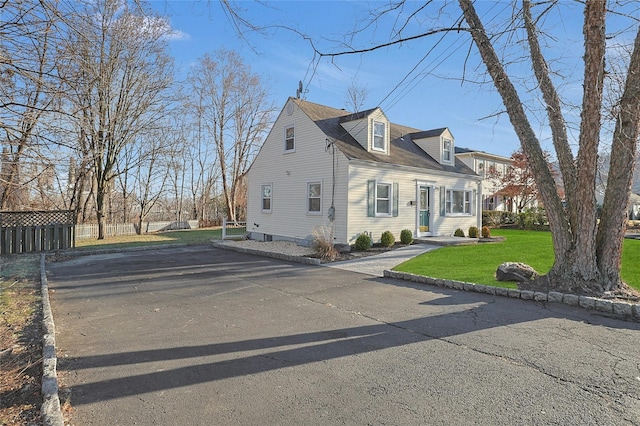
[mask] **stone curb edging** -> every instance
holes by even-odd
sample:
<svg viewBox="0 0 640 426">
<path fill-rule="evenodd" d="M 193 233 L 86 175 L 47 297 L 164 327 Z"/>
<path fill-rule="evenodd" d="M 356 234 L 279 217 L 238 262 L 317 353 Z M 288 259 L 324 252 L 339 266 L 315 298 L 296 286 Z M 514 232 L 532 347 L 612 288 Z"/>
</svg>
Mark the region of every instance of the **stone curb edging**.
<svg viewBox="0 0 640 426">
<path fill-rule="evenodd" d="M 41 276 L 41 294 L 43 314 L 43 358 L 42 391 L 43 403 L 41 409 L 41 414 L 44 426 L 64 426 L 64 420 L 62 415 L 58 391 L 56 346 L 55 345 L 55 327 L 49 297 L 45 268 L 45 254 L 42 254 L 40 262 Z"/>
<path fill-rule="evenodd" d="M 488 294 L 519 299 L 543 302 L 552 302 L 581 307 L 591 311 L 596 311 L 617 318 L 640 322 L 640 304 L 602 299 L 594 297 L 582 296 L 551 291 L 547 293 L 527 290 L 511 289 L 457 281 L 440 279 L 408 273 L 388 270 L 383 270 L 384 278 L 391 278 L 440 287 Z"/>
<path fill-rule="evenodd" d="M 217 248 L 234 251 L 246 254 L 256 255 L 265 257 L 269 257 L 281 260 L 311 265 L 321 265 L 320 259 L 301 256 L 296 256 L 273 252 L 269 252 L 230 245 L 229 245 L 215 241 L 211 244 Z"/>
</svg>

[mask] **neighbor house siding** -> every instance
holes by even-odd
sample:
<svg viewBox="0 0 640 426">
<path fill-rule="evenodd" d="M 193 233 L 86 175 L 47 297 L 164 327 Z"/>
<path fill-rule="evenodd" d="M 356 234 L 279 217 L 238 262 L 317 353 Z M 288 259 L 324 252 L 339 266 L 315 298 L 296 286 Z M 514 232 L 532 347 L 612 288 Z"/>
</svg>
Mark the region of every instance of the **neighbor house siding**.
<svg viewBox="0 0 640 426">
<path fill-rule="evenodd" d="M 331 203 L 332 177 L 332 153 L 327 148 L 326 135 L 294 104 L 292 114 L 288 115 L 285 108 L 278 118 L 250 169 L 248 175 L 247 230 L 257 236 L 264 234 L 271 235 L 274 239 L 311 240 L 314 228 L 331 225 L 327 214 Z M 336 149 L 336 220 L 334 224 L 334 233 L 346 235 L 346 196 L 339 197 L 340 191 L 346 191 L 346 158 Z M 309 182 L 322 182 L 321 209 L 320 214 L 308 214 L 307 209 L 307 186 Z M 271 212 L 261 212 L 261 184 L 272 183 Z M 295 152 L 284 152 L 284 128 L 293 124 L 295 128 Z"/>
<path fill-rule="evenodd" d="M 392 232 L 398 240 L 402 229 L 410 229 L 415 235 L 417 228 L 416 216 L 417 208 L 415 204 L 418 182 L 430 184 L 433 189 L 431 211 L 432 223 L 431 232 L 437 236 L 445 236 L 452 235 L 456 228 L 460 227 L 467 232 L 469 226 L 478 226 L 478 217 L 474 214 L 470 216 L 441 216 L 440 186 L 450 189 L 467 190 L 478 196 L 478 184 L 468 178 L 422 173 L 418 170 L 403 170 L 396 167 L 389 167 L 371 166 L 359 164 L 351 164 L 349 170 L 349 201 L 348 242 L 353 243 L 359 234 L 366 232 L 371 233 L 374 242 L 378 242 L 382 233 L 387 230 Z M 398 195 L 398 215 L 394 217 L 370 217 L 367 210 L 368 184 L 372 180 L 385 183 L 397 183 Z M 477 199 L 473 199 L 473 210 L 477 209 Z"/>
</svg>

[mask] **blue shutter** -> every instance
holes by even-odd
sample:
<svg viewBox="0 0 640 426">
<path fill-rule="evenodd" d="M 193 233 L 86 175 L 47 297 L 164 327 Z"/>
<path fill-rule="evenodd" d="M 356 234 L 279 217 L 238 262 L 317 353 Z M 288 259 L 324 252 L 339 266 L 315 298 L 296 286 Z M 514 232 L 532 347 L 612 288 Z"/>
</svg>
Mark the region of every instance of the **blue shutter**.
<svg viewBox="0 0 640 426">
<path fill-rule="evenodd" d="M 367 214 L 368 217 L 374 217 L 375 215 L 375 180 L 369 180 L 368 183 L 368 192 L 367 201 L 368 205 Z"/>
<path fill-rule="evenodd" d="M 441 186 L 440 189 L 440 212 L 441 216 L 445 216 L 446 214 L 446 190 L 445 186 Z"/>
<path fill-rule="evenodd" d="M 399 206 L 399 184 L 397 183 L 393 183 L 393 195 L 392 193 L 393 199 L 393 206 L 392 213 L 393 217 L 397 217 L 398 216 Z"/>
</svg>

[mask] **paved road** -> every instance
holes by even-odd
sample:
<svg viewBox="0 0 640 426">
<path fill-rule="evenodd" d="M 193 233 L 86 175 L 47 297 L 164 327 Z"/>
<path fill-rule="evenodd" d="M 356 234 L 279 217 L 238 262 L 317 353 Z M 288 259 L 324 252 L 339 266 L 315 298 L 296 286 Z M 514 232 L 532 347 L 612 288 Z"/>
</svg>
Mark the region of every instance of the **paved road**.
<svg viewBox="0 0 640 426">
<path fill-rule="evenodd" d="M 57 333 L 62 381 L 71 391 L 75 425 L 537 425 L 640 425 L 640 324 L 593 316 L 581 309 L 422 286 L 337 269 L 300 265 L 206 247 L 175 249 L 84 257 L 47 266 Z"/>
</svg>

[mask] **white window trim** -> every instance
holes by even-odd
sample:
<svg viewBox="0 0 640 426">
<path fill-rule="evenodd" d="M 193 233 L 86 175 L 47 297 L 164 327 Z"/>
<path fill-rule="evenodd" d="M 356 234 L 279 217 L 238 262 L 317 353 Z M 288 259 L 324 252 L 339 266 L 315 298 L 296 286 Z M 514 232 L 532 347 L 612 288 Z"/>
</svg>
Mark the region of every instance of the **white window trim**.
<svg viewBox="0 0 640 426">
<path fill-rule="evenodd" d="M 260 191 L 261 191 L 260 202 L 261 208 L 261 212 L 266 213 L 271 213 L 273 208 L 273 184 L 271 183 L 264 183 L 266 184 L 261 184 Z M 269 196 L 270 204 L 269 202 L 270 208 L 268 209 L 264 209 L 264 199 L 265 201 L 264 192 L 264 188 L 268 186 L 269 188 L 270 186 L 270 198 Z"/>
<path fill-rule="evenodd" d="M 320 181 L 309 181 L 311 182 L 307 182 L 306 203 L 306 213 L 310 215 L 321 215 L 322 213 L 322 182 Z M 309 201 L 311 198 L 309 194 L 309 189 L 310 185 L 314 185 L 315 184 L 320 185 L 320 195 L 317 197 L 312 197 L 314 198 L 318 198 L 320 202 L 320 206 L 318 211 L 313 211 L 309 210 Z"/>
<path fill-rule="evenodd" d="M 376 151 L 383 152 L 387 153 L 387 136 L 386 138 L 387 130 L 387 122 L 374 120 L 372 122 L 372 133 L 371 148 Z M 383 124 L 383 130 L 382 139 L 383 147 L 381 148 L 375 146 L 376 134 L 375 132 L 376 124 Z"/>
<path fill-rule="evenodd" d="M 284 126 L 283 139 L 283 143 L 284 153 L 292 153 L 296 151 L 296 135 L 295 124 L 291 124 L 289 125 Z M 287 130 L 292 128 L 294 133 L 293 138 L 293 148 L 289 149 L 287 149 Z"/>
<path fill-rule="evenodd" d="M 461 189 L 449 188 L 445 190 L 445 216 L 473 216 L 473 190 Z M 465 206 L 469 206 L 469 212 L 452 212 L 451 209 L 453 207 L 452 203 L 453 197 L 453 192 L 461 192 L 465 194 L 463 200 L 463 211 Z"/>
<path fill-rule="evenodd" d="M 374 199 L 375 217 L 393 217 L 393 183 L 381 182 L 375 181 L 375 195 Z M 388 186 L 389 189 L 388 194 L 388 198 L 385 199 L 388 201 L 389 209 L 389 213 L 383 212 L 382 213 L 378 212 L 378 185 L 383 185 Z"/>
<path fill-rule="evenodd" d="M 454 151 L 452 139 L 447 138 L 443 138 L 442 143 L 442 162 L 450 164 L 453 163 L 453 151 Z M 449 150 L 445 150 L 445 148 L 447 141 L 449 144 Z M 445 158 L 445 152 L 449 152 L 449 159 Z"/>
</svg>

